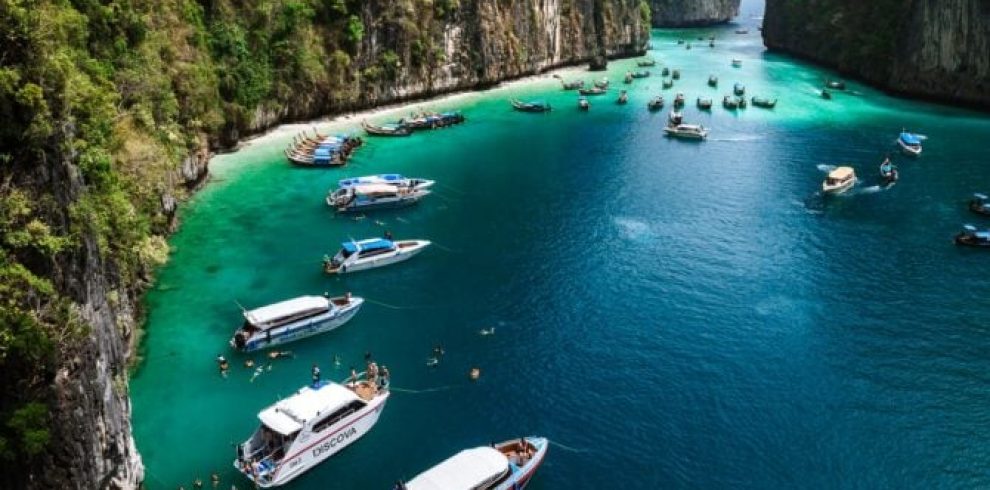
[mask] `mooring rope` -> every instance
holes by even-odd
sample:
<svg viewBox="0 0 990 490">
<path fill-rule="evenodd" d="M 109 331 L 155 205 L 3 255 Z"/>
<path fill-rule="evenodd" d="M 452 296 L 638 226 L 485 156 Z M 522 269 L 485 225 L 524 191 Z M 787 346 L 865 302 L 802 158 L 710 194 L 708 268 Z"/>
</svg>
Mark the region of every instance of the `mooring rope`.
<svg viewBox="0 0 990 490">
<path fill-rule="evenodd" d="M 577 453 L 581 453 L 586 452 L 586 450 L 578 449 L 571 447 L 555 441 L 549 440 L 548 441 L 549 443 L 559 447 L 565 450 Z"/>
<path fill-rule="evenodd" d="M 459 387 L 456 385 L 448 385 L 446 386 L 440 386 L 440 387 L 417 390 L 407 389 L 389 386 L 389 390 L 398 392 L 403 393 L 416 394 L 420 394 L 436 392 L 449 390 Z"/>
<path fill-rule="evenodd" d="M 430 309 L 437 308 L 434 306 L 398 306 L 366 298 L 364 298 L 365 301 L 374 304 L 387 308 L 397 310 L 402 310 L 425 309 Z"/>
</svg>

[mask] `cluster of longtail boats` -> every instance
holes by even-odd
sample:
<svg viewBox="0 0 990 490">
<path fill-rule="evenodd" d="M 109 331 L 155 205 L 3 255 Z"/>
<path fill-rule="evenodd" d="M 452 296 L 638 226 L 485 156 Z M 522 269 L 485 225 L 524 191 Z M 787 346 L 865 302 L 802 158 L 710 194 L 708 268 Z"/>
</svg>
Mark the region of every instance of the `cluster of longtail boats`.
<svg viewBox="0 0 990 490">
<path fill-rule="evenodd" d="M 413 131 L 442 128 L 462 123 L 466 120 L 463 114 L 457 111 L 440 113 L 434 112 L 425 112 L 414 114 L 407 118 L 402 118 L 395 122 L 381 125 L 375 125 L 362 120 L 362 128 L 370 135 L 379 136 L 407 136 L 411 135 Z"/>
<path fill-rule="evenodd" d="M 305 131 L 295 136 L 292 143 L 285 151 L 285 155 L 290 162 L 298 166 L 313 167 L 329 167 L 345 165 L 354 150 L 362 146 L 363 142 L 361 138 L 348 135 L 322 135 L 314 129 L 314 133 L 311 137 Z"/>
</svg>

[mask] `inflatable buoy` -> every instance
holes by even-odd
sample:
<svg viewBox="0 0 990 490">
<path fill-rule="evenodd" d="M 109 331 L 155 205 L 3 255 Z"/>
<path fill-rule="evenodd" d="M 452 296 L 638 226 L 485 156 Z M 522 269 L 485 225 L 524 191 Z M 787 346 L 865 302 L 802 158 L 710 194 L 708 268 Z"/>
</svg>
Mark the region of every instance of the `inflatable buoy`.
<svg viewBox="0 0 990 490">
<path fill-rule="evenodd" d="M 475 367 L 470 370 L 469 374 L 469 378 L 473 381 L 479 379 L 481 373 L 480 368 Z"/>
</svg>

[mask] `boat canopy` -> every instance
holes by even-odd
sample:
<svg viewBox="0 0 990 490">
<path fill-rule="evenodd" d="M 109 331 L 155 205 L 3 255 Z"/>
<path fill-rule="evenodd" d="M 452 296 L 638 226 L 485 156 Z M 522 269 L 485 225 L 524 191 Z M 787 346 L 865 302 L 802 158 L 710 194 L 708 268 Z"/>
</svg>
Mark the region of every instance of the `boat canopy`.
<svg viewBox="0 0 990 490">
<path fill-rule="evenodd" d="M 361 194 L 365 194 L 388 193 L 393 194 L 396 192 L 396 188 L 388 184 L 360 184 L 353 187 L 355 193 Z"/>
<path fill-rule="evenodd" d="M 262 423 L 269 428 L 284 435 L 289 435 L 301 429 L 306 422 L 321 414 L 328 414 L 345 405 L 359 399 L 353 391 L 341 385 L 334 383 L 325 383 L 316 389 L 306 386 L 290 397 L 279 401 L 261 411 L 258 416 Z"/>
<path fill-rule="evenodd" d="M 487 447 L 478 447 L 462 451 L 417 476 L 405 484 L 406 490 L 471 490 L 477 488 L 482 484 L 496 479 L 508 470 L 508 461 L 505 455 L 493 448 Z"/>
<path fill-rule="evenodd" d="M 846 166 L 842 166 L 835 169 L 829 172 L 828 176 L 830 179 L 843 180 L 850 178 L 854 175 L 854 170 L 850 167 Z"/>
<path fill-rule="evenodd" d="M 900 138 L 906 145 L 920 145 L 921 141 L 919 137 L 913 133 L 905 132 L 900 133 Z"/>
<path fill-rule="evenodd" d="M 276 303 L 244 312 L 245 319 L 253 325 L 261 327 L 268 323 L 287 317 L 309 312 L 324 310 L 328 310 L 330 305 L 329 299 L 321 296 L 303 296 Z"/>
<path fill-rule="evenodd" d="M 980 193 L 975 193 L 974 192 L 973 197 L 980 200 L 988 200 L 988 196 L 986 194 Z"/>
<path fill-rule="evenodd" d="M 363 250 L 393 249 L 395 246 L 391 240 L 383 239 L 372 239 L 368 240 L 364 240 L 356 242 L 352 241 L 342 243 L 342 246 L 345 251 L 349 253 L 353 253 L 357 252 L 359 248 Z"/>
<path fill-rule="evenodd" d="M 967 231 L 973 233 L 977 232 L 977 230 L 975 226 L 968 224 L 967 224 L 962 227 Z"/>
</svg>

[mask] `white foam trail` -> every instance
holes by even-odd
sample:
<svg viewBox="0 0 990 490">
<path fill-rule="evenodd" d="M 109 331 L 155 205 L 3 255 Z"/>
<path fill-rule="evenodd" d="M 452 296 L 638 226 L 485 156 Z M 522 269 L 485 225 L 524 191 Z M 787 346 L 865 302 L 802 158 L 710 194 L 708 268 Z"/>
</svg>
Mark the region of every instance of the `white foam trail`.
<svg viewBox="0 0 990 490">
<path fill-rule="evenodd" d="M 727 142 L 735 142 L 754 141 L 758 141 L 762 139 L 762 137 L 754 135 L 747 136 L 730 137 L 722 138 L 711 138 L 710 141 Z"/>
<path fill-rule="evenodd" d="M 870 194 L 882 191 L 884 189 L 878 185 L 874 185 L 857 189 L 855 194 Z"/>
<path fill-rule="evenodd" d="M 620 229 L 620 234 L 623 238 L 631 240 L 641 240 L 647 238 L 653 234 L 650 226 L 647 222 L 627 217 L 617 217 L 612 220 Z"/>
<path fill-rule="evenodd" d="M 826 173 L 830 172 L 836 168 L 836 166 L 832 165 L 824 164 L 820 164 L 815 167 L 820 171 Z"/>
</svg>

